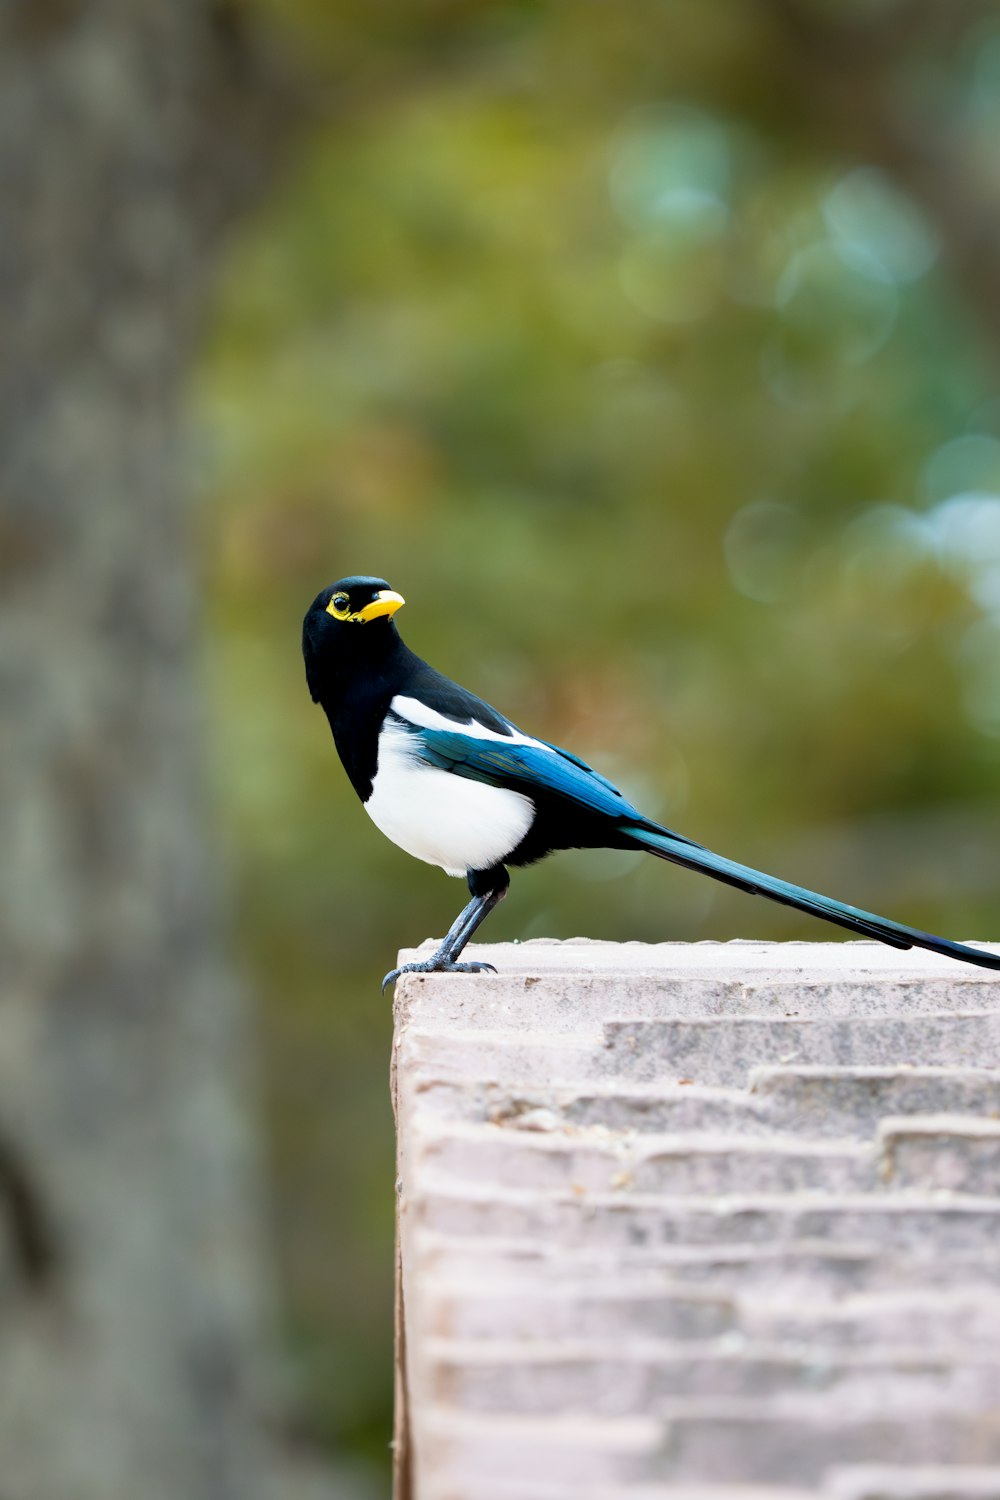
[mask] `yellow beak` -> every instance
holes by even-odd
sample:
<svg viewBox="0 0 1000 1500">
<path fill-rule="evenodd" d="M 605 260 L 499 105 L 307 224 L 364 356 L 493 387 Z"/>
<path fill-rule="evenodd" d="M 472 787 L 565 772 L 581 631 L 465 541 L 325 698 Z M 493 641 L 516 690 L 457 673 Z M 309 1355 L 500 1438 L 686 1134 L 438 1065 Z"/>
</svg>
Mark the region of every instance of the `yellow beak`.
<svg viewBox="0 0 1000 1500">
<path fill-rule="evenodd" d="M 399 594 L 390 590 L 381 590 L 372 602 L 365 606 L 353 616 L 357 620 L 367 622 L 382 616 L 392 616 L 405 602 L 404 598 Z"/>
</svg>

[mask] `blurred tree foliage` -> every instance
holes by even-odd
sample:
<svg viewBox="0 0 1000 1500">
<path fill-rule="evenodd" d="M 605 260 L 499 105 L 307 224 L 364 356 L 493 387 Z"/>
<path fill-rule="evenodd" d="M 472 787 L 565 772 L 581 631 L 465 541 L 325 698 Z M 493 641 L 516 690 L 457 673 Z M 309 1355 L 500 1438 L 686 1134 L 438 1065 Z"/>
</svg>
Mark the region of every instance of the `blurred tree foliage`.
<svg viewBox="0 0 1000 1500">
<path fill-rule="evenodd" d="M 298 653 L 299 618 L 321 585 L 354 571 L 385 575 L 411 601 L 398 623 L 409 644 L 532 729 L 589 757 L 653 814 L 735 857 L 956 937 L 997 936 L 996 783 L 1000 749 L 1000 187 L 994 146 L 1000 118 L 1000 21 L 995 6 L 892 0 L 695 0 L 479 5 L 258 0 L 301 53 L 315 125 L 279 191 L 232 245 L 195 391 L 211 616 L 208 660 L 220 796 L 239 880 L 241 929 L 261 997 L 273 1126 L 274 1204 L 290 1297 L 292 1346 L 313 1433 L 382 1454 L 388 1433 L 393 1165 L 386 1083 L 391 1018 L 377 988 L 398 947 L 444 931 L 463 896 L 458 885 L 406 858 L 373 831 L 337 765 L 325 722 L 307 699 Z M 612 939 L 833 938 L 833 930 L 631 855 L 569 855 L 518 877 L 489 938 L 586 935 Z"/>
</svg>

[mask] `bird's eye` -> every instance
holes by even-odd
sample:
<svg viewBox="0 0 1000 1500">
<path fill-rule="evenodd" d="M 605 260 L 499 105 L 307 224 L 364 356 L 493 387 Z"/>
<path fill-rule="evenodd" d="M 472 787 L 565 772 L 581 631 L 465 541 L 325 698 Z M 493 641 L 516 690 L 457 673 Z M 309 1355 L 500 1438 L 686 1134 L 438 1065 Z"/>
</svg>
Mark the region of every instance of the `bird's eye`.
<svg viewBox="0 0 1000 1500">
<path fill-rule="evenodd" d="M 347 610 L 350 602 L 349 597 L 345 594 L 336 594 L 332 602 L 337 609 L 341 611 Z"/>
</svg>

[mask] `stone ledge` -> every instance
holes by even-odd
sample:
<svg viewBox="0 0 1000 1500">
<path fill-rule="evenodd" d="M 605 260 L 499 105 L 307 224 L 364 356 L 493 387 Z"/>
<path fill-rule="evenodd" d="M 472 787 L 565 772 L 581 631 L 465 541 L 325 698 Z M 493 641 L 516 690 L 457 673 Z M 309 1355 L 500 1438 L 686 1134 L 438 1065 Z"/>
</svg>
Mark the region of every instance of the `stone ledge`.
<svg viewBox="0 0 1000 1500">
<path fill-rule="evenodd" d="M 866 943 L 605 944 L 580 940 L 475 948 L 499 975 L 405 976 L 396 987 L 393 1089 L 399 1136 L 399 1377 L 396 1500 L 875 1500 L 1000 1497 L 1000 1374 L 994 1361 L 1000 1318 L 1000 982 L 971 967 Z"/>
</svg>

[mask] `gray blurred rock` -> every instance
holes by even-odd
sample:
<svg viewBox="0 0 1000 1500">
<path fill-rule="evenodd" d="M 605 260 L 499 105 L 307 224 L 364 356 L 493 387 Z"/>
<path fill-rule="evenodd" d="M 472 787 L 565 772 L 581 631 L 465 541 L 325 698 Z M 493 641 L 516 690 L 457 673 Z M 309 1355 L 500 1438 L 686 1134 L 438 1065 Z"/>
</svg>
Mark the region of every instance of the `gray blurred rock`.
<svg viewBox="0 0 1000 1500">
<path fill-rule="evenodd" d="M 274 1332 L 255 1136 L 255 1087 L 246 1007 L 222 949 L 223 914 L 203 782 L 197 655 L 198 607 L 184 478 L 183 375 L 198 339 L 223 228 L 267 180 L 291 112 L 272 51 L 261 49 L 248 12 L 193 0 L 22 0 L 0 6 L 0 304 L 0 1134 L 0 1489 L 5 1500 L 251 1500 L 276 1494 Z"/>
</svg>

